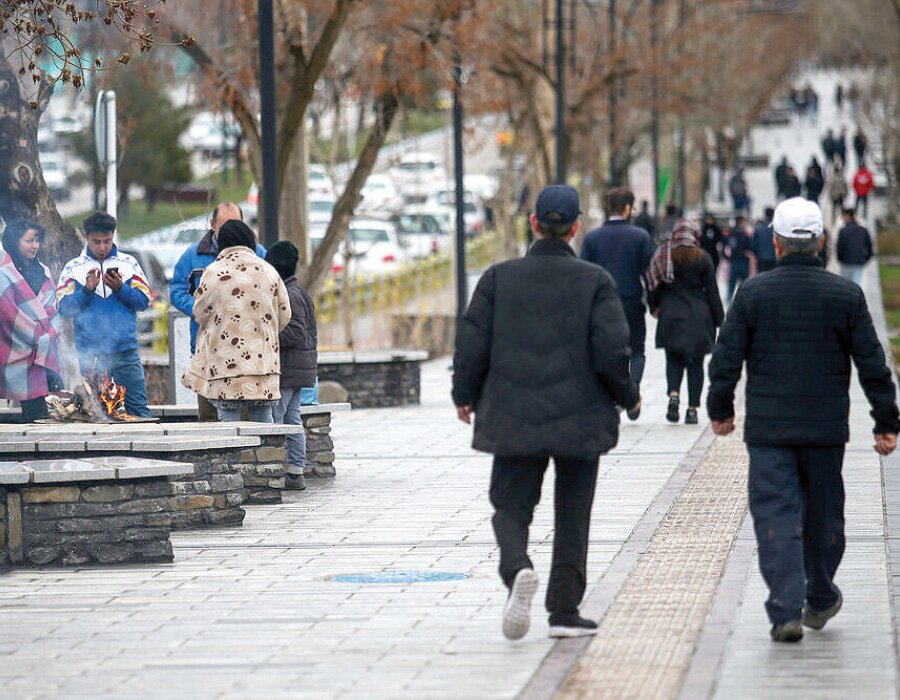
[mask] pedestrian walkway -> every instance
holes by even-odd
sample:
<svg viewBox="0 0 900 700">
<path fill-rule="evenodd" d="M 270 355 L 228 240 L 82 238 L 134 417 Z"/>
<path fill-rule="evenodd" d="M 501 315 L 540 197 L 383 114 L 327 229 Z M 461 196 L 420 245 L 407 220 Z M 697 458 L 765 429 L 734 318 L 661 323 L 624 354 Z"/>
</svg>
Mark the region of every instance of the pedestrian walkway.
<svg viewBox="0 0 900 700">
<path fill-rule="evenodd" d="M 539 591 L 529 635 L 515 643 L 500 635 L 500 616 L 506 594 L 499 580 L 487 493 L 491 457 L 470 450 L 470 429 L 454 419 L 447 357 L 422 366 L 422 406 L 354 411 L 334 417 L 338 478 L 286 496 L 284 504 L 249 507 L 244 527 L 174 533 L 174 563 L 110 568 L 19 570 L 0 576 L 0 698 L 189 698 L 193 699 L 343 698 L 579 698 L 896 698 L 898 690 L 894 570 L 900 570 L 900 457 L 891 456 L 883 467 L 871 447 L 871 421 L 862 391 L 853 383 L 850 443 L 845 464 L 847 491 L 847 552 L 837 579 L 846 599 L 843 611 L 821 632 L 811 632 L 798 645 L 775 645 L 769 640 L 751 522 L 746 513 L 746 454 L 738 435 L 715 439 L 702 412 L 700 426 L 667 424 L 663 355 L 653 349 L 650 324 L 643 414 L 637 423 L 624 422 L 618 447 L 602 459 L 592 522 L 585 614 L 600 621 L 600 634 L 592 639 L 550 641 Z M 547 479 L 532 529 L 531 550 L 545 586 L 552 543 L 552 479 Z M 877 321 L 883 326 L 875 265 L 868 266 L 863 282 Z"/>
</svg>

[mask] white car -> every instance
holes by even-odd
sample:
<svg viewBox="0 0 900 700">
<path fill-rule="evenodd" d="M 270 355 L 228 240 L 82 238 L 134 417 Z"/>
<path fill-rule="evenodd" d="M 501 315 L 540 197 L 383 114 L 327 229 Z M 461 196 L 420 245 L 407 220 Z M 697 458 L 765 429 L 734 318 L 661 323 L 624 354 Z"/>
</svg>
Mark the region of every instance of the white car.
<svg viewBox="0 0 900 700">
<path fill-rule="evenodd" d="M 495 175 L 479 174 L 465 174 L 463 179 L 464 189 L 468 195 L 469 191 L 479 200 L 483 202 L 493 199 L 497 194 L 499 190 L 499 180 Z"/>
<path fill-rule="evenodd" d="M 357 218 L 351 221 L 347 241 L 341 246 L 332 263 L 332 273 L 340 277 L 344 272 L 349 250 L 349 269 L 352 277 L 367 276 L 375 276 L 389 274 L 399 269 L 408 259 L 393 224 L 382 220 Z"/>
<path fill-rule="evenodd" d="M 411 207 L 403 212 L 392 217 L 391 221 L 395 226 L 401 238 L 401 242 L 408 253 L 414 258 L 418 258 L 449 251 L 451 245 L 450 228 L 450 217 L 448 212 L 442 209 L 430 210 Z"/>
<path fill-rule="evenodd" d="M 66 168 L 65 157 L 59 153 L 39 153 L 39 159 L 44 180 L 52 196 L 60 200 L 69 198 L 71 194 L 68 184 L 68 176 Z"/>
<path fill-rule="evenodd" d="M 321 201 L 328 200 L 335 201 L 335 195 L 333 183 L 323 166 L 312 164 L 308 174 L 308 196 L 310 200 L 316 199 Z M 252 182 L 242 208 L 245 220 L 249 222 L 256 222 L 258 218 L 259 192 L 257 184 Z M 310 221 L 313 221 L 312 213 L 314 207 L 310 207 Z"/>
<path fill-rule="evenodd" d="M 400 211 L 403 206 L 403 199 L 389 174 L 376 174 L 369 175 L 361 191 L 362 198 L 356 208 L 360 213 L 371 214 L 392 214 Z"/>
<path fill-rule="evenodd" d="M 308 219 L 310 228 L 323 223 L 326 227 L 331 220 L 336 201 L 333 195 L 321 195 L 314 196 L 311 194 L 308 200 Z"/>
<path fill-rule="evenodd" d="M 448 176 L 441 160 L 429 154 L 413 152 L 402 156 L 397 164 L 390 169 L 390 174 L 397 188 L 407 203 L 421 203 L 425 201 L 429 192 L 445 183 Z"/>
<path fill-rule="evenodd" d="M 237 144 L 238 128 L 231 119 L 216 114 L 212 112 L 200 112 L 192 120 L 188 128 L 180 139 L 182 146 L 189 150 L 199 151 L 219 156 L 223 150 L 233 151 Z"/>
<path fill-rule="evenodd" d="M 310 195 L 326 195 L 331 197 L 335 197 L 335 191 L 334 184 L 331 178 L 328 174 L 324 166 L 317 164 L 310 164 L 307 179 L 307 188 Z"/>
<path fill-rule="evenodd" d="M 464 200 L 464 216 L 465 232 L 467 236 L 473 236 L 482 233 L 485 227 L 485 217 L 483 208 L 479 201 L 471 191 L 465 189 Z M 442 208 L 448 210 L 455 225 L 455 189 L 438 189 L 431 192 L 426 200 L 425 206 L 434 209 Z"/>
</svg>

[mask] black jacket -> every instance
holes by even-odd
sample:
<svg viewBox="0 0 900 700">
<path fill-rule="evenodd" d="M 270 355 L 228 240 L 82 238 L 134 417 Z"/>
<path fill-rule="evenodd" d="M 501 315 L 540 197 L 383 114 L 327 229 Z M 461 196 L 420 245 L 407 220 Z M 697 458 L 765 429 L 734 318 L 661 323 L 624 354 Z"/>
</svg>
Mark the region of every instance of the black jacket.
<svg viewBox="0 0 900 700">
<path fill-rule="evenodd" d="M 839 262 L 849 265 L 864 265 L 873 255 L 872 243 L 868 231 L 855 220 L 851 220 L 839 232 L 837 243 L 837 258 Z"/>
<path fill-rule="evenodd" d="M 796 446 L 839 445 L 848 442 L 849 388 L 852 359 L 872 410 L 876 433 L 897 433 L 900 429 L 893 380 L 871 320 L 862 290 L 856 284 L 825 271 L 817 256 L 791 255 L 782 259 L 775 269 L 746 281 L 740 288 L 726 317 L 709 367 L 710 387 L 707 402 L 710 418 L 720 421 L 734 415 L 734 390 L 746 360 L 747 370 L 745 440 L 749 444 Z"/>
<path fill-rule="evenodd" d="M 597 265 L 576 259 L 573 250 L 560 239 L 537 240 L 524 258 L 491 266 L 480 280 L 457 333 L 452 395 L 456 406 L 475 406 L 474 449 L 501 455 L 542 455 L 592 458 L 614 447 L 618 438 L 619 416 L 614 404 L 631 408 L 638 400 L 638 390 L 629 377 L 629 328 L 612 277 Z"/>
<path fill-rule="evenodd" d="M 279 335 L 281 367 L 280 386 L 290 388 L 314 387 L 317 371 L 317 331 L 314 304 L 310 296 L 299 284 L 295 276 L 291 276 L 285 280 L 291 307 L 291 320 Z"/>
<path fill-rule="evenodd" d="M 675 280 L 671 284 L 661 283 L 650 295 L 650 311 L 659 310 L 656 334 L 656 346 L 688 360 L 701 358 L 712 351 L 715 341 L 716 329 L 721 325 L 724 315 L 715 277 L 715 269 L 709 255 L 704 253 L 698 262 L 685 267 L 675 266 Z"/>
</svg>

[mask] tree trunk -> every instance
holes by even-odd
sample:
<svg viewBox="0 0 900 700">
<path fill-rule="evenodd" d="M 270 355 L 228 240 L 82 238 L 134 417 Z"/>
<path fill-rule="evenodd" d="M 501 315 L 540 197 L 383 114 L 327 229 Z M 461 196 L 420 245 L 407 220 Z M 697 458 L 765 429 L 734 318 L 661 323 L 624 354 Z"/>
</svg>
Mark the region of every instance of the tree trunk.
<svg viewBox="0 0 900 700">
<path fill-rule="evenodd" d="M 300 255 L 298 265 L 301 270 L 309 266 L 307 221 L 308 195 L 307 179 L 308 161 L 305 145 L 305 135 L 302 129 L 298 132 L 294 146 L 291 152 L 291 159 L 286 170 L 286 181 L 281 184 L 279 215 L 279 239 L 292 242 L 298 249 Z"/>
<path fill-rule="evenodd" d="M 392 124 L 398 108 L 398 99 L 391 93 L 385 93 L 376 100 L 378 114 L 353 171 L 336 203 L 332 218 L 322 242 L 313 258 L 312 263 L 303 276 L 301 283 L 311 295 L 316 294 L 321 287 L 330 271 L 331 262 L 341 242 L 345 238 L 353 212 L 359 200 L 360 192 L 375 163 L 379 151 L 383 144 Z"/>
<path fill-rule="evenodd" d="M 23 218 L 34 219 L 46 229 L 46 237 L 41 257 L 55 275 L 65 262 L 79 253 L 83 245 L 74 227 L 61 218 L 44 180 L 38 158 L 37 141 L 38 124 L 49 98 L 49 91 L 44 83 L 32 89 L 43 95 L 35 110 L 29 103 L 30 95 L 20 82 L 16 63 L 11 57 L 4 60 L 4 53 L 0 50 L 0 92 L 0 215 L 6 223 Z"/>
</svg>

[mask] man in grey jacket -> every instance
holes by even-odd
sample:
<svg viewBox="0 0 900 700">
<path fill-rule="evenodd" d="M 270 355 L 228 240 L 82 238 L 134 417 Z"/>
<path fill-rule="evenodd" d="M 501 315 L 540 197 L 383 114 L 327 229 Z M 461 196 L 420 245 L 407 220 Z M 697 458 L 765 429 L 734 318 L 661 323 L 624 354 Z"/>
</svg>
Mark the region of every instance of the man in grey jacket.
<svg viewBox="0 0 900 700">
<path fill-rule="evenodd" d="M 551 637 L 572 637 L 596 634 L 597 624 L 578 615 L 585 588 L 589 524 L 600 455 L 615 447 L 618 437 L 619 415 L 615 405 L 634 410 L 640 406 L 639 393 L 629 374 L 629 327 L 612 278 L 599 266 L 578 259 L 569 244 L 580 226 L 578 194 L 571 186 L 553 185 L 542 190 L 530 220 L 536 240 L 525 257 L 491 266 L 481 278 L 458 331 L 454 361 L 453 396 L 458 418 L 468 424 L 475 413 L 473 448 L 494 454 L 489 498 L 495 510 L 492 523 L 500 549 L 500 576 L 510 591 L 501 629 L 508 639 L 523 638 L 529 627 L 531 601 L 539 581 L 527 553 L 528 531 L 550 457 L 554 459 L 556 475 L 553 558 L 546 598 Z"/>
</svg>

